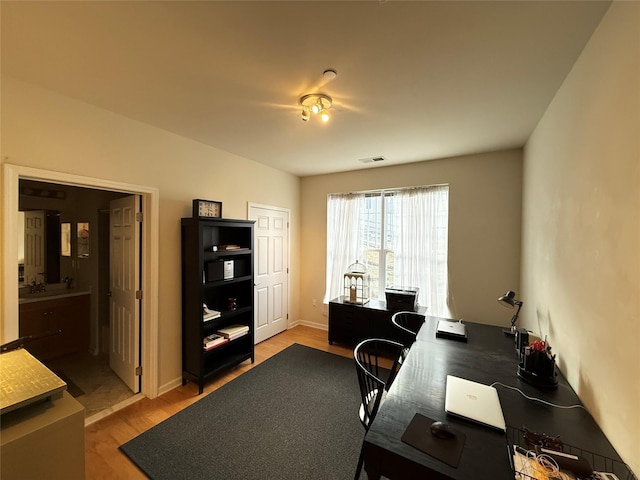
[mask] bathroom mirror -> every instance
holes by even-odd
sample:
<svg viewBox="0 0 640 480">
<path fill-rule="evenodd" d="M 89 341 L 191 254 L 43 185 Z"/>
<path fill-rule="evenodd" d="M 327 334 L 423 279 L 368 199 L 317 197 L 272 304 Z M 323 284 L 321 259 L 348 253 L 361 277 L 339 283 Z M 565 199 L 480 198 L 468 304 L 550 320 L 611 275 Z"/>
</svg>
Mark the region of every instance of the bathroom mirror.
<svg viewBox="0 0 640 480">
<path fill-rule="evenodd" d="M 59 211 L 45 210 L 27 210 L 18 213 L 18 280 L 20 284 L 43 283 L 58 283 L 60 279 L 60 253 L 61 249 L 60 216 Z"/>
</svg>

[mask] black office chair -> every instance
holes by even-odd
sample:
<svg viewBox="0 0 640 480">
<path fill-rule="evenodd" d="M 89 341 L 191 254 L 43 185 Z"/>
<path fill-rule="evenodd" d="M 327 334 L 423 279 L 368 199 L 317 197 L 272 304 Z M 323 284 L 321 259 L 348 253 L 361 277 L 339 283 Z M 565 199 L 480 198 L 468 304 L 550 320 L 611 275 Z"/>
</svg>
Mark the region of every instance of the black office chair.
<svg viewBox="0 0 640 480">
<path fill-rule="evenodd" d="M 391 385 L 399 369 L 399 357 L 403 348 L 402 344 L 391 340 L 375 338 L 363 340 L 354 348 L 354 356 L 361 397 L 361 402 L 359 410 L 359 419 L 367 432 L 386 396 L 387 390 Z M 363 463 L 363 452 L 361 448 L 355 479 L 359 478 Z M 386 365 L 391 364 L 391 368 L 387 369 L 379 363 L 382 358 L 387 359 Z"/>
<path fill-rule="evenodd" d="M 399 329 L 404 348 L 400 356 L 400 363 L 403 363 L 411 345 L 415 342 L 417 334 L 425 320 L 425 316 L 419 313 L 408 311 L 398 311 L 391 316 L 391 321 L 395 327 Z"/>
</svg>

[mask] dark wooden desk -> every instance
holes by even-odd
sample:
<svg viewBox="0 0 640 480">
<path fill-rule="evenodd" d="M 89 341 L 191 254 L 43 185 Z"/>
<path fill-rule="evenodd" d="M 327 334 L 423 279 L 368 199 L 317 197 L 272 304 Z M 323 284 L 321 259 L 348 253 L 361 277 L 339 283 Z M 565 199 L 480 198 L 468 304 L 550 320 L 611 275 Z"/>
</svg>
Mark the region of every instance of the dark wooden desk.
<svg viewBox="0 0 640 480">
<path fill-rule="evenodd" d="M 344 301 L 344 297 L 340 296 L 330 301 L 328 309 L 328 339 L 330 345 L 335 342 L 350 345 L 354 345 L 366 338 L 382 338 L 391 339 L 402 343 L 406 342 L 406 335 L 391 323 L 391 318 L 395 310 L 389 310 L 384 300 L 371 300 L 363 305 L 352 304 Z M 426 307 L 418 307 L 417 313 L 426 314 Z"/>
<path fill-rule="evenodd" d="M 377 479 L 381 475 L 391 479 L 470 479 L 513 480 L 507 450 L 507 436 L 503 433 L 446 414 L 444 410 L 446 375 L 450 374 L 489 385 L 497 381 L 518 388 L 528 395 L 561 405 L 580 404 L 579 398 L 562 376 L 556 390 L 542 391 L 517 378 L 517 355 L 512 337 L 504 336 L 501 328 L 467 322 L 468 344 L 434 337 L 438 318 L 428 316 L 410 352 L 364 440 L 365 469 L 370 479 Z M 563 441 L 615 459 L 619 457 L 588 412 L 583 409 L 559 409 L 525 399 L 518 392 L 496 385 L 507 425 L 511 427 L 526 427 L 531 431 L 561 436 Z M 400 438 L 416 413 L 450 423 L 454 428 L 466 434 L 466 440 L 458 468 L 454 468 L 402 442 Z"/>
</svg>

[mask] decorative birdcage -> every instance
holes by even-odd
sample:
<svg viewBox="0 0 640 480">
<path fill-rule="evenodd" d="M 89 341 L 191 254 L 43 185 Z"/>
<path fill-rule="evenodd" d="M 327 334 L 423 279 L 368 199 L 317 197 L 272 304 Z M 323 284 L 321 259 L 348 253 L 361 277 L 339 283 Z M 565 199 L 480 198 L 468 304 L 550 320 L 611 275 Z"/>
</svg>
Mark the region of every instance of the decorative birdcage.
<svg viewBox="0 0 640 480">
<path fill-rule="evenodd" d="M 370 298 L 370 276 L 365 266 L 357 261 L 350 265 L 344 275 L 344 302 L 349 303 L 362 305 L 367 303 Z"/>
</svg>

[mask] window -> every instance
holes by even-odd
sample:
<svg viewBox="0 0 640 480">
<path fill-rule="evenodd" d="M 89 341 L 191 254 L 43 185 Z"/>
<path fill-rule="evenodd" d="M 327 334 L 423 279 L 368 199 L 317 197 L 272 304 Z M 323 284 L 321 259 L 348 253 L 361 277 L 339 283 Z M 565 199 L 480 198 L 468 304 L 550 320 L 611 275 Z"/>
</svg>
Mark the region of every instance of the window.
<svg viewBox="0 0 640 480">
<path fill-rule="evenodd" d="M 341 294 L 343 275 L 347 268 L 357 260 L 366 266 L 371 277 L 371 297 L 384 300 L 384 290 L 389 287 L 419 287 L 419 304 L 428 307 L 430 315 L 448 317 L 447 296 L 448 287 L 447 264 L 448 229 L 448 185 L 433 186 L 379 191 L 329 195 L 327 209 L 327 271 L 325 303 Z"/>
</svg>

